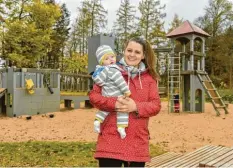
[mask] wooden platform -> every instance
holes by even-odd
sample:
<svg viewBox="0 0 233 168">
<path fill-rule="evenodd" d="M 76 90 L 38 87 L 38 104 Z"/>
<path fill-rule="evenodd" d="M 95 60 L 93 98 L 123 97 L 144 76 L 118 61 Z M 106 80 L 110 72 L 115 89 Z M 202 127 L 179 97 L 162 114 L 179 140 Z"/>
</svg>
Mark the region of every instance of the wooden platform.
<svg viewBox="0 0 233 168">
<path fill-rule="evenodd" d="M 173 160 L 181 156 L 182 156 L 182 154 L 178 154 L 173 152 L 167 152 L 167 153 L 160 155 L 151 159 L 151 162 L 146 163 L 146 167 L 157 167 L 168 162 Z"/>
<path fill-rule="evenodd" d="M 192 152 L 183 155 L 170 152 L 164 154 L 153 158 L 152 157 L 151 162 L 147 163 L 146 164 L 147 167 L 226 167 L 233 166 L 233 148 L 229 148 L 221 146 L 219 146 L 207 145 Z"/>
<path fill-rule="evenodd" d="M 199 167 L 233 167 L 233 148 L 225 148 L 227 149 L 223 149 L 219 152 L 205 160 L 200 162 L 199 165 Z"/>
</svg>

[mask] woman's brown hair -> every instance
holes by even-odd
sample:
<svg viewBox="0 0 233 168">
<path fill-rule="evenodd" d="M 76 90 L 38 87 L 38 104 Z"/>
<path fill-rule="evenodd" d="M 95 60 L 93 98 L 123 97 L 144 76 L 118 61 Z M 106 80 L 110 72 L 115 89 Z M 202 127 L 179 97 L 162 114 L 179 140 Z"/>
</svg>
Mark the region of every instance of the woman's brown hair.
<svg viewBox="0 0 233 168">
<path fill-rule="evenodd" d="M 141 45 L 142 45 L 143 49 L 143 54 L 145 55 L 145 59 L 143 61 L 148 69 L 149 73 L 152 77 L 153 79 L 157 80 L 161 79 L 160 78 L 156 70 L 157 58 L 157 57 L 154 52 L 152 48 L 150 43 L 146 40 L 141 39 L 143 38 L 138 38 L 136 37 L 131 39 L 126 42 L 125 49 L 128 46 L 129 42 L 133 42 L 132 41 L 137 43 Z"/>
</svg>

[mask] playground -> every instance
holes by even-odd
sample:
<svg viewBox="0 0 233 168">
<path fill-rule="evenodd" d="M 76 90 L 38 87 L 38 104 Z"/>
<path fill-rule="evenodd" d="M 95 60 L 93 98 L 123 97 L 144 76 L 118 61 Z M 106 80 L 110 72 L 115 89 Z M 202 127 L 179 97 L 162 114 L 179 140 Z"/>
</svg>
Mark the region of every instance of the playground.
<svg viewBox="0 0 233 168">
<path fill-rule="evenodd" d="M 162 102 L 162 111 L 156 116 L 151 118 L 149 127 L 150 133 L 150 142 L 153 144 L 158 144 L 168 151 L 173 151 L 179 153 L 185 153 L 190 152 L 205 145 L 211 144 L 214 145 L 233 146 L 233 135 L 232 131 L 233 121 L 233 106 L 231 103 L 228 108 L 229 112 L 225 117 L 224 113 L 220 116 L 216 118 L 216 113 L 212 104 L 210 103 L 205 103 L 205 113 L 172 113 L 168 114 L 167 106 L 167 102 Z M 61 105 L 61 111 L 51 113 L 35 115 L 28 121 L 25 117 L 27 116 L 21 116 L 12 118 L 8 117 L 0 117 L 0 141 L 5 142 L 39 141 L 79 141 L 96 142 L 97 135 L 93 130 L 93 122 L 96 109 L 87 109 L 83 108 L 79 109 L 67 110 L 63 109 L 63 105 Z M 49 118 L 49 114 L 54 114 L 53 118 Z"/>
<path fill-rule="evenodd" d="M 159 93 L 163 98 L 161 111 L 156 117 L 152 117 L 149 124 L 150 140 L 151 144 L 162 147 L 163 150 L 177 153 L 178 154 L 187 154 L 200 148 L 207 145 L 213 145 L 229 147 L 233 147 L 233 136 L 232 132 L 233 114 L 233 104 L 219 94 L 218 90 L 209 76 L 205 69 L 205 40 L 209 35 L 186 20 L 182 25 L 167 35 L 171 40 L 172 44 L 172 48 L 158 48 L 154 50 L 158 55 L 159 61 L 164 60 L 167 73 L 160 74 L 167 79 L 158 84 Z M 0 142 L 26 142 L 30 141 L 73 142 L 96 142 L 98 134 L 94 133 L 93 124 L 94 119 L 97 109 L 90 108 L 87 93 L 92 87 L 93 83 L 90 77 L 96 64 L 94 57 L 88 58 L 88 75 L 64 73 L 57 70 L 34 68 L 19 68 L 9 67 L 1 70 L 1 86 L 2 90 L 0 98 L 0 114 L 4 114 L 0 119 Z M 98 35 L 89 39 L 89 55 L 94 55 L 96 48 L 102 44 L 109 44 L 114 45 L 114 40 L 111 36 Z M 83 95 L 77 95 L 74 93 L 86 93 Z"/>
</svg>

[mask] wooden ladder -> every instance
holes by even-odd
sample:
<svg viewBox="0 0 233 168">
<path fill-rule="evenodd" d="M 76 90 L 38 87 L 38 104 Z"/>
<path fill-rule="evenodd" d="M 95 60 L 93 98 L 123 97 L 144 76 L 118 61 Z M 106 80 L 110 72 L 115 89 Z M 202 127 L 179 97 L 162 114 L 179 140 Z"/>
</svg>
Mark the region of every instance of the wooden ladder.
<svg viewBox="0 0 233 168">
<path fill-rule="evenodd" d="M 215 110 L 217 114 L 218 117 L 220 115 L 220 111 L 219 110 L 223 109 L 225 112 L 225 114 L 228 114 L 228 111 L 226 106 L 224 102 L 220 96 L 218 92 L 213 83 L 206 72 L 204 73 L 197 73 L 198 75 L 198 77 L 202 84 L 205 89 L 206 92 L 211 100 L 212 103 Z"/>
<path fill-rule="evenodd" d="M 169 57 L 168 66 L 168 112 L 176 112 L 175 108 L 176 108 L 174 103 L 175 101 L 180 102 L 181 100 L 180 101 L 181 95 L 180 97 L 181 89 L 181 68 L 180 70 L 181 65 L 180 61 L 181 59 L 180 52 L 179 54 L 175 53 L 170 53 L 168 59 Z M 180 106 L 178 111 L 179 113 L 180 111 Z"/>
</svg>

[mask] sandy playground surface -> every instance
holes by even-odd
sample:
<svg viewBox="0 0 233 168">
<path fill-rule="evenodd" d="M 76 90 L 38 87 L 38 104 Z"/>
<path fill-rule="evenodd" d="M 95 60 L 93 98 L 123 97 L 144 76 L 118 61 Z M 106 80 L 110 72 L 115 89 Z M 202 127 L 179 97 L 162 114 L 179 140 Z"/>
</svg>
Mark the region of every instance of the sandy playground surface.
<svg viewBox="0 0 233 168">
<path fill-rule="evenodd" d="M 205 113 L 194 113 L 196 114 L 185 113 L 175 114 L 177 113 L 168 114 L 167 107 L 167 102 L 162 102 L 162 111 L 156 116 L 151 118 L 149 127 L 151 140 L 151 143 L 156 144 L 158 143 L 162 145 L 169 151 L 173 151 L 179 153 L 186 153 L 208 144 L 217 145 L 221 145 L 229 147 L 233 146 L 233 104 L 228 105 L 229 114 L 225 116 L 223 113 L 220 117 L 216 117 L 216 114 L 213 108 L 212 104 L 206 103 L 205 108 Z M 0 142 L 25 141 L 92 141 L 96 141 L 97 135 L 93 130 L 93 122 L 96 110 L 97 109 L 78 109 L 76 110 L 67 110 L 59 112 L 54 112 L 55 117 L 51 118 L 47 115 L 49 114 L 32 116 L 32 120 L 26 120 L 25 116 L 14 118 L 0 117 Z"/>
</svg>

